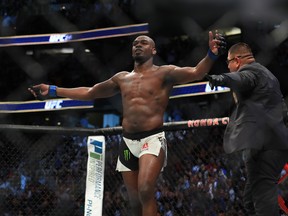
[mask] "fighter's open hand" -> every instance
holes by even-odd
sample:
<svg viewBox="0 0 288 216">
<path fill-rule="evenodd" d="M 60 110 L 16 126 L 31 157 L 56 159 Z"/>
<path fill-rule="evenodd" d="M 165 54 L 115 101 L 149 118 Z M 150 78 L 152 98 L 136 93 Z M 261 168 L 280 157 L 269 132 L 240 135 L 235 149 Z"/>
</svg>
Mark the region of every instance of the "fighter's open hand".
<svg viewBox="0 0 288 216">
<path fill-rule="evenodd" d="M 49 85 L 43 84 L 38 84 L 40 85 L 35 85 L 28 88 L 29 91 L 33 94 L 36 99 L 40 100 L 44 100 L 49 98 L 48 94 L 49 92 Z"/>
<path fill-rule="evenodd" d="M 212 31 L 209 31 L 209 47 L 212 52 L 216 55 L 218 56 L 224 54 L 226 49 L 226 45 L 227 45 L 225 37 L 216 30 L 214 35 Z"/>
</svg>

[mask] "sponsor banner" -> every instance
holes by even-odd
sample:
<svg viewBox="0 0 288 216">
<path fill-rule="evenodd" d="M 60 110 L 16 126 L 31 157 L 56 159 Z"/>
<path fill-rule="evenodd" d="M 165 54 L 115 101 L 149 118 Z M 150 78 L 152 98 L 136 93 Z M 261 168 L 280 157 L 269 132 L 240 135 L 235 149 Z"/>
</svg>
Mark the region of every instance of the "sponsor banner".
<svg viewBox="0 0 288 216">
<path fill-rule="evenodd" d="M 41 101 L 14 102 L 0 102 L 0 113 L 20 113 L 27 112 L 48 111 L 54 111 L 66 109 L 82 109 L 93 108 L 93 101 L 83 101 L 73 100 L 65 98 L 60 99 L 56 99 Z M 187 97 L 200 95 L 204 95 L 218 93 L 222 93 L 229 92 L 231 89 L 224 87 L 218 87 L 212 90 L 207 82 L 199 82 L 201 83 L 196 83 L 180 85 L 174 86 L 170 96 L 170 99 L 178 98 L 183 97 Z"/>
<path fill-rule="evenodd" d="M 187 122 L 187 126 L 190 127 L 199 127 L 220 126 L 227 125 L 229 122 L 229 117 L 225 117 L 221 118 L 210 118 L 204 119 L 190 120 Z"/>
<path fill-rule="evenodd" d="M 148 27 L 149 27 L 148 23 L 140 23 L 142 24 L 129 25 L 117 27 L 104 28 L 100 29 L 95 29 L 87 31 L 70 32 L 64 33 L 49 34 L 31 35 L 16 36 L 4 37 L 0 37 L 0 47 L 13 46 L 35 45 L 44 44 L 49 44 L 64 43 L 84 41 L 91 40 L 116 37 L 133 35 L 138 34 L 144 34 L 149 32 Z"/>
<path fill-rule="evenodd" d="M 67 109 L 82 109 L 93 108 L 94 106 L 94 102 L 92 101 L 84 101 L 74 100 L 62 98 L 63 99 L 55 99 L 42 101 L 38 101 L 16 102 L 1 102 L 0 105 L 0 113 L 20 113 L 29 112 L 48 111 L 53 111 Z"/>
<path fill-rule="evenodd" d="M 88 153 L 87 168 L 86 184 L 85 201 L 85 209 L 84 216 L 102 216 L 103 199 L 104 185 L 104 181 L 105 159 L 105 136 L 89 136 L 87 142 L 87 149 Z"/>
<path fill-rule="evenodd" d="M 194 83 L 179 85 L 174 86 L 170 95 L 170 99 L 178 98 L 183 97 L 187 97 L 201 95 L 213 94 L 218 93 L 222 93 L 229 92 L 230 90 L 230 88 L 226 87 L 222 87 L 220 86 L 216 87 L 212 90 L 209 84 L 209 82 L 200 82 L 198 83 Z"/>
</svg>

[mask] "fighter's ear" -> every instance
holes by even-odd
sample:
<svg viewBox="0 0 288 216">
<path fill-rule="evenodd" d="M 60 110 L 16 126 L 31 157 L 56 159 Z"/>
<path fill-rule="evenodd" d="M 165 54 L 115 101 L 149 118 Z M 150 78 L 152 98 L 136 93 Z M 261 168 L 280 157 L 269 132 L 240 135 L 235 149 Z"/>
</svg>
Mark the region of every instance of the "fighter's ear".
<svg viewBox="0 0 288 216">
<path fill-rule="evenodd" d="M 157 52 L 155 48 L 154 47 L 152 52 L 154 56 L 155 55 L 156 55 Z"/>
</svg>

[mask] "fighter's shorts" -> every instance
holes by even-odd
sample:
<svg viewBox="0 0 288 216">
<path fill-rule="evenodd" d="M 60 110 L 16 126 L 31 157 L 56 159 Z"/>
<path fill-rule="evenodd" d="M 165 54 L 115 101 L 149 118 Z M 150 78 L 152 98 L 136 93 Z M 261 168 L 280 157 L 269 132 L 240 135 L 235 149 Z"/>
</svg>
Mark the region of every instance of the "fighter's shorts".
<svg viewBox="0 0 288 216">
<path fill-rule="evenodd" d="M 119 147 L 119 154 L 117 163 L 116 170 L 121 172 L 124 171 L 134 171 L 139 169 L 139 164 L 138 162 L 140 157 L 145 154 L 150 154 L 158 156 L 161 148 L 163 149 L 165 154 L 165 158 L 163 168 L 167 165 L 167 143 L 163 129 L 159 129 L 157 130 L 148 131 L 137 133 L 123 133 L 123 137 Z"/>
</svg>

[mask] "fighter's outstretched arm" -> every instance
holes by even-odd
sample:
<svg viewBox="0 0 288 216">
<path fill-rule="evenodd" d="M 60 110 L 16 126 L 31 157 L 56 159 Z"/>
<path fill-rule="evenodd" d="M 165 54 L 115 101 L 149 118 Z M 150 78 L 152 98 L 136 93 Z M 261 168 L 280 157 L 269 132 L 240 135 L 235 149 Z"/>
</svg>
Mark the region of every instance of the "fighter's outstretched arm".
<svg viewBox="0 0 288 216">
<path fill-rule="evenodd" d="M 226 42 L 224 37 L 216 31 L 214 35 L 212 31 L 210 31 L 209 34 L 209 49 L 207 55 L 194 67 L 179 67 L 175 66 L 171 71 L 170 74 L 175 82 L 175 83 L 180 84 L 194 81 L 203 79 L 205 75 L 209 72 L 213 65 L 215 61 L 223 52 L 226 48 Z"/>
<path fill-rule="evenodd" d="M 77 100 L 92 100 L 96 98 L 101 98 L 110 97 L 118 93 L 119 89 L 117 83 L 115 82 L 113 77 L 107 80 L 96 84 L 92 87 L 84 87 L 68 88 L 58 87 L 53 85 L 41 84 L 35 85 L 27 89 L 38 99 L 45 99 L 51 97 L 64 97 Z"/>
</svg>

